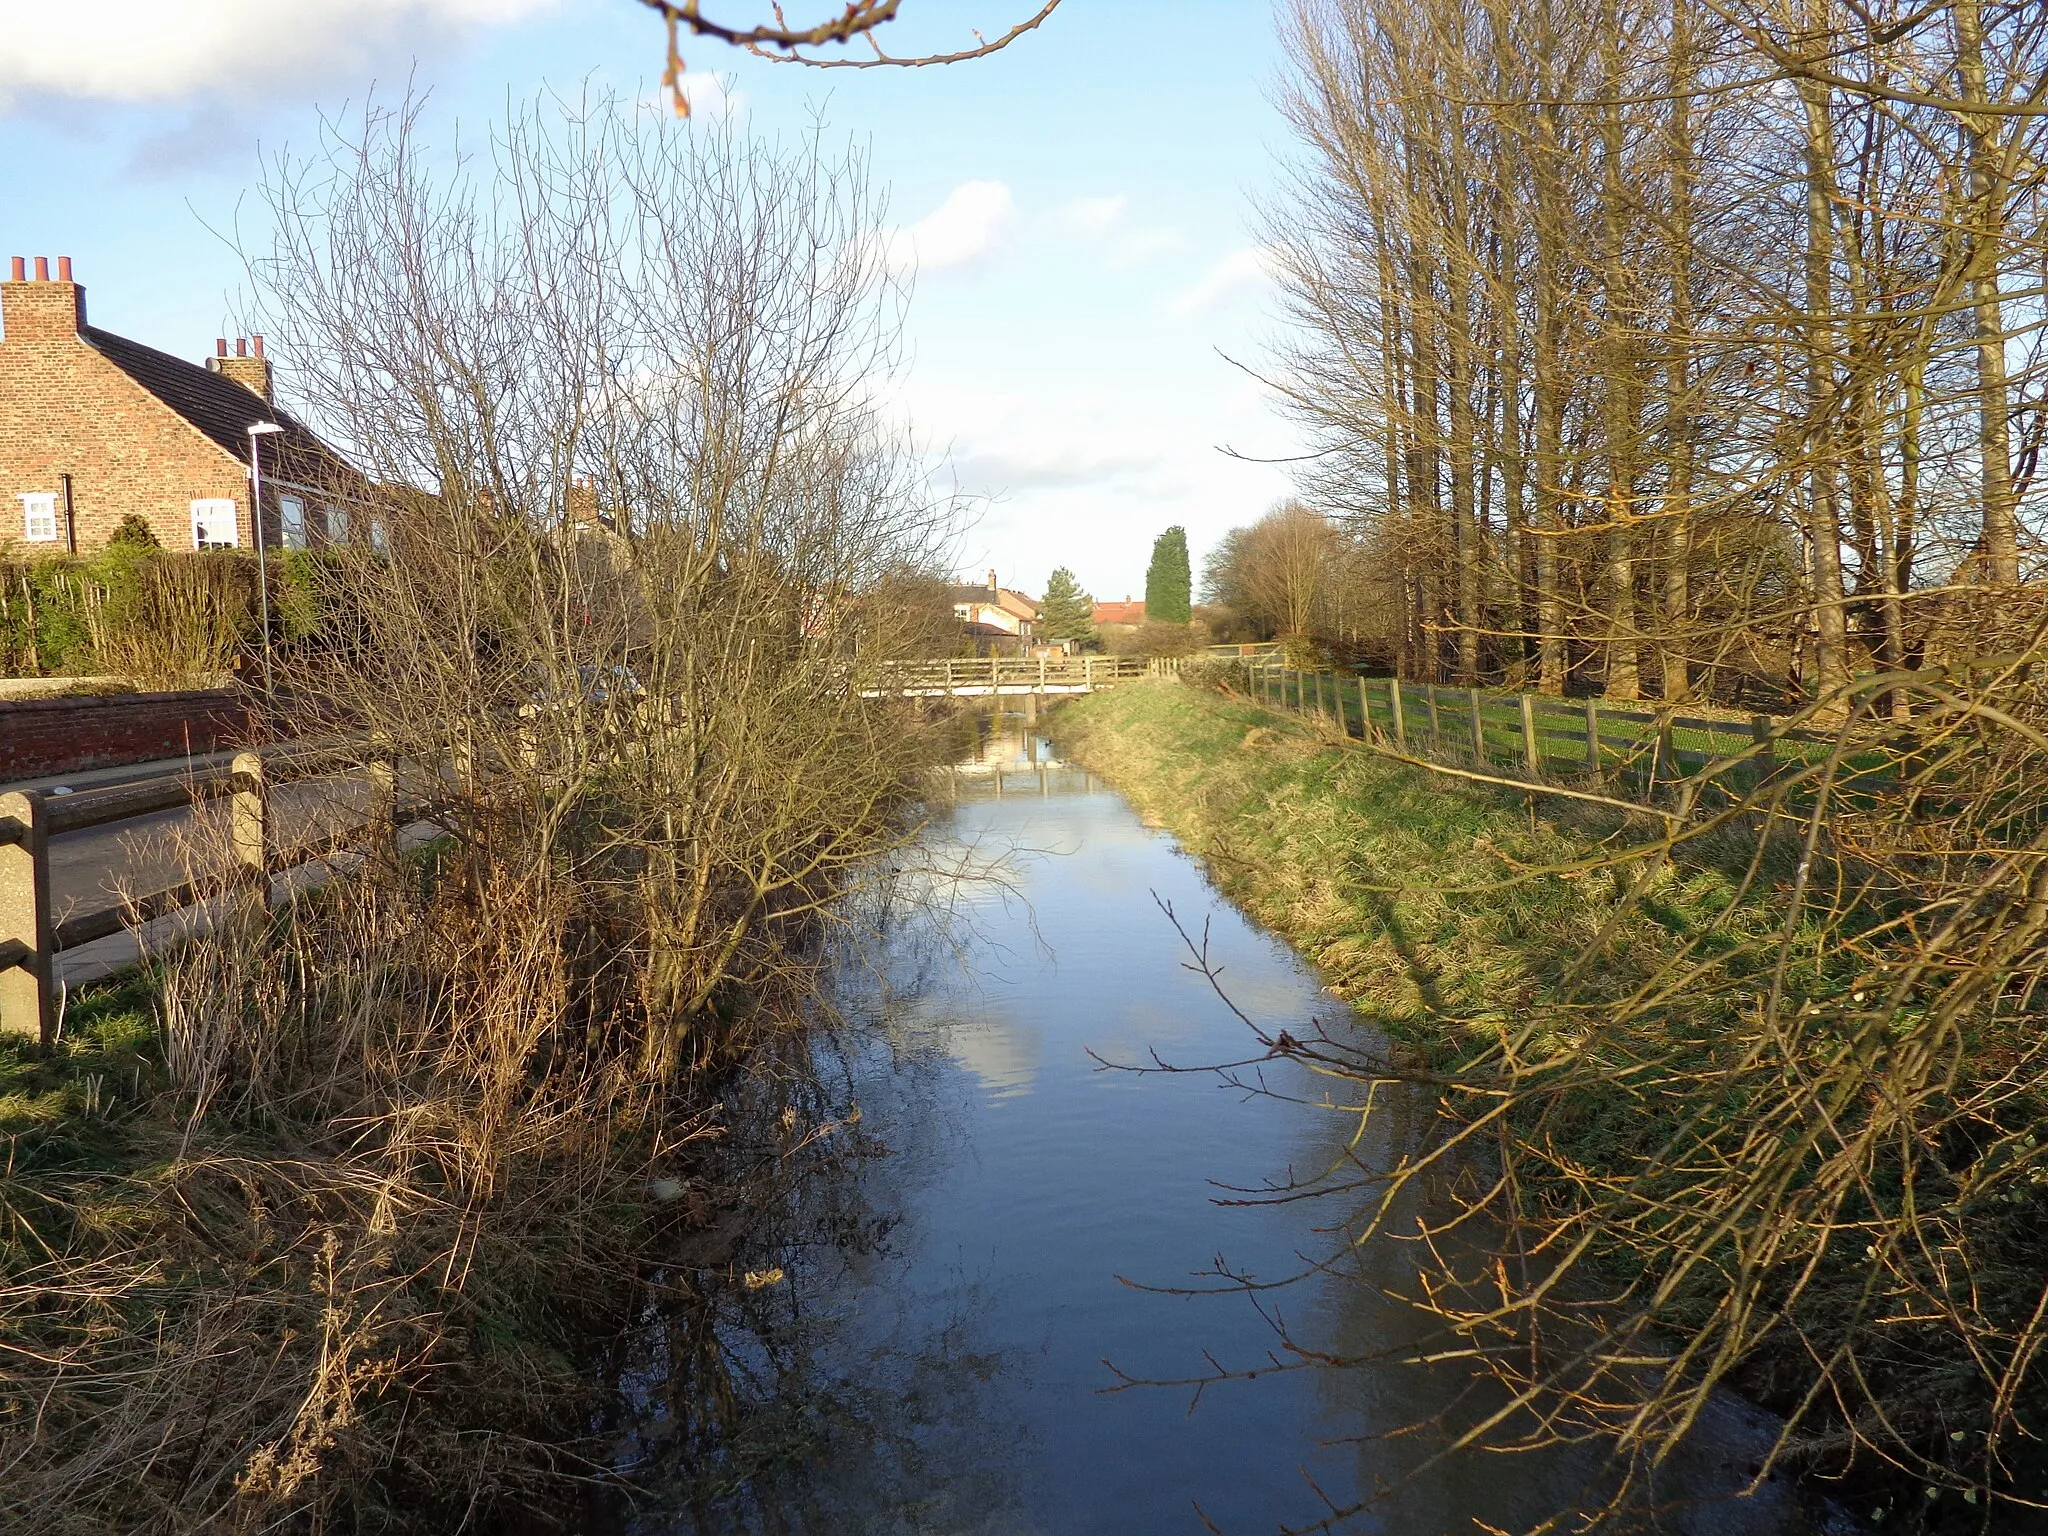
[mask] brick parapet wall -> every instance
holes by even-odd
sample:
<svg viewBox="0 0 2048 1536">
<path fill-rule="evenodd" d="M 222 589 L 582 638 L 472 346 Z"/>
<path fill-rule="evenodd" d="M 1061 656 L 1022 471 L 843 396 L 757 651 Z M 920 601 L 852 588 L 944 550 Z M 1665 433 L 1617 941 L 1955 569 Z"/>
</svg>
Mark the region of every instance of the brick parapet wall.
<svg viewBox="0 0 2048 1536">
<path fill-rule="evenodd" d="M 240 695 L 230 689 L 185 692 L 72 696 L 54 699 L 0 700 L 0 782 L 205 753 L 257 740 L 257 720 Z"/>
</svg>

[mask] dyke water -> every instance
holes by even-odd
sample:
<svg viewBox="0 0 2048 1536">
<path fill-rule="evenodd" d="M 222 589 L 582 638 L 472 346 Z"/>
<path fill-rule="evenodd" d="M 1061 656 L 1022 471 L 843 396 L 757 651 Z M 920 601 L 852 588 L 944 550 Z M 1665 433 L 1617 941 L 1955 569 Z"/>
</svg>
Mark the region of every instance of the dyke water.
<svg viewBox="0 0 2048 1536">
<path fill-rule="evenodd" d="M 724 1532 L 1048 1536 L 1298 1530 L 1367 1500 L 1338 1530 L 1409 1535 L 1523 1529 L 1561 1511 L 1597 1506 L 1612 1478 L 1595 1446 L 1439 1455 L 1446 1430 L 1490 1401 L 1465 1368 L 1411 1364 L 1429 1321 L 1400 1300 L 1413 1250 L 1385 1235 L 1284 1288 L 1246 1295 L 1218 1272 L 1279 1282 L 1346 1248 L 1338 1201 L 1248 1202 L 1241 1193 L 1329 1166 L 1357 1122 L 1316 1105 L 1325 1090 L 1288 1061 L 1259 1067 L 1275 1096 L 1249 1094 L 1209 1073 L 1126 1072 L 1160 1062 L 1196 1068 L 1258 1056 L 1260 1049 L 1190 959 L 1162 904 L 1207 945 L 1232 1001 L 1269 1031 L 1361 1028 L 1284 944 L 1254 926 L 1209 887 L 1199 866 L 1014 716 L 983 717 L 981 742 L 943 788 L 923 856 L 903 860 L 899 896 L 835 965 L 837 1013 L 816 1078 L 859 1148 L 791 1187 L 784 1207 L 758 1217 L 741 1265 L 750 1276 L 682 1326 L 671 1316 L 629 1345 L 622 1375 L 637 1409 L 619 1432 L 620 1455 L 649 1494 L 601 1522 L 610 1536 Z M 1772 1430 L 1762 1413 L 1725 1399 L 1652 1480 L 1660 1531 L 1759 1536 L 1840 1528 L 1775 1482 L 1737 1499 Z M 1276 1326 L 1307 1347 L 1368 1364 L 1302 1367 Z M 1219 1370 L 1257 1377 L 1178 1387 Z"/>
</svg>

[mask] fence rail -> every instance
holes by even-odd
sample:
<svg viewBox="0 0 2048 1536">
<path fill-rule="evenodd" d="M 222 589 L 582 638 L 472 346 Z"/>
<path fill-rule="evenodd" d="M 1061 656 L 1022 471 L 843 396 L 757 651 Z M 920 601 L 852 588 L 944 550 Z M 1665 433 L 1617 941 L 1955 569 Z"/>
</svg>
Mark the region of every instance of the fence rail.
<svg viewBox="0 0 2048 1536">
<path fill-rule="evenodd" d="M 27 1035 L 47 1044 L 54 1036 L 56 1000 L 55 961 L 59 954 L 219 896 L 250 890 L 268 900 L 273 877 L 330 855 L 343 846 L 393 836 L 398 808 L 389 767 L 372 763 L 368 777 L 372 793 L 369 817 L 313 839 L 280 846 L 272 824 L 270 791 L 279 781 L 332 776 L 338 764 L 361 760 L 361 744 L 350 750 L 318 745 L 241 752 L 228 765 L 62 796 L 38 789 L 0 794 L 0 1034 Z M 174 886 L 56 921 L 50 893 L 49 840 L 58 835 L 124 821 L 228 797 L 228 865 Z"/>
<path fill-rule="evenodd" d="M 1268 707 L 1315 715 L 1350 733 L 1424 759 L 1457 759 L 1482 771 L 1507 770 L 1537 781 L 1549 776 L 1593 779 L 1650 803 L 1667 787 L 1720 760 L 1742 759 L 1737 783 L 1751 789 L 1785 765 L 1797 764 L 1837 744 L 1832 736 L 1786 727 L 1767 715 L 1731 719 L 1629 709 L 1603 701 L 1367 678 L 1275 666 L 1250 669 L 1252 694 Z"/>
</svg>

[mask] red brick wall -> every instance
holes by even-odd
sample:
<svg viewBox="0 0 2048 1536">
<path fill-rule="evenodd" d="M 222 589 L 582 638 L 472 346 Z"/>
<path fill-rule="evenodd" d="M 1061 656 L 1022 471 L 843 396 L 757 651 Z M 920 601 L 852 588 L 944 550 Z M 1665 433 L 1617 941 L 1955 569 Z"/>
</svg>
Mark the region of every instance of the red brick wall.
<svg viewBox="0 0 2048 1536">
<path fill-rule="evenodd" d="M 193 549 L 190 502 L 199 498 L 230 498 L 236 503 L 241 547 L 253 547 L 247 469 L 77 335 L 85 310 L 83 287 L 65 281 L 0 282 L 6 329 L 0 337 L 0 545 L 19 558 L 63 553 L 61 475 L 70 473 L 80 552 L 100 547 L 130 512 L 144 516 L 166 550 Z M 56 493 L 61 536 L 56 543 L 24 543 L 20 494 Z"/>
<path fill-rule="evenodd" d="M 218 690 L 149 694 L 87 695 L 47 699 L 0 701 L 0 782 L 207 752 L 253 741 L 255 723 L 232 691 Z"/>
</svg>

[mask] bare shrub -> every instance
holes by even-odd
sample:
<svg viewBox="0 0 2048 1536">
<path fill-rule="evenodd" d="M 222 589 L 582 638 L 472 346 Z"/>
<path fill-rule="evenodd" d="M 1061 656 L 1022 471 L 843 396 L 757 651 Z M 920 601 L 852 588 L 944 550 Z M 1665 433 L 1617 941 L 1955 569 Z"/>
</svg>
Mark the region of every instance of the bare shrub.
<svg viewBox="0 0 2048 1536">
<path fill-rule="evenodd" d="M 594 1469 L 577 1460 L 598 1374 L 577 1358 L 582 1339 L 617 1323 L 654 1259 L 655 1189 L 686 1189 L 685 1227 L 748 1195 L 702 1185 L 697 1151 L 734 1128 L 719 1107 L 738 1072 L 791 1073 L 799 1011 L 834 904 L 908 834 L 930 742 L 916 718 L 864 688 L 882 664 L 931 644 L 930 581 L 950 525 L 876 401 L 899 299 L 871 236 L 880 216 L 857 161 L 661 124 L 611 100 L 520 114 L 497 137 L 486 173 L 430 158 L 413 101 L 274 174 L 275 245 L 252 265 L 298 399 L 382 486 L 350 509 L 354 540 L 305 565 L 329 627 L 322 646 L 283 658 L 276 709 L 328 737 L 335 796 L 369 801 L 373 819 L 327 885 L 287 912 L 232 899 L 218 929 L 162 962 L 161 1055 L 141 1063 L 105 1168 L 82 1179 L 37 1163 L 0 1186 L 0 1522 L 10 1530 L 207 1530 L 407 1522 L 435 1530 Z M 201 839 L 194 869 L 224 861 Z"/>
</svg>

